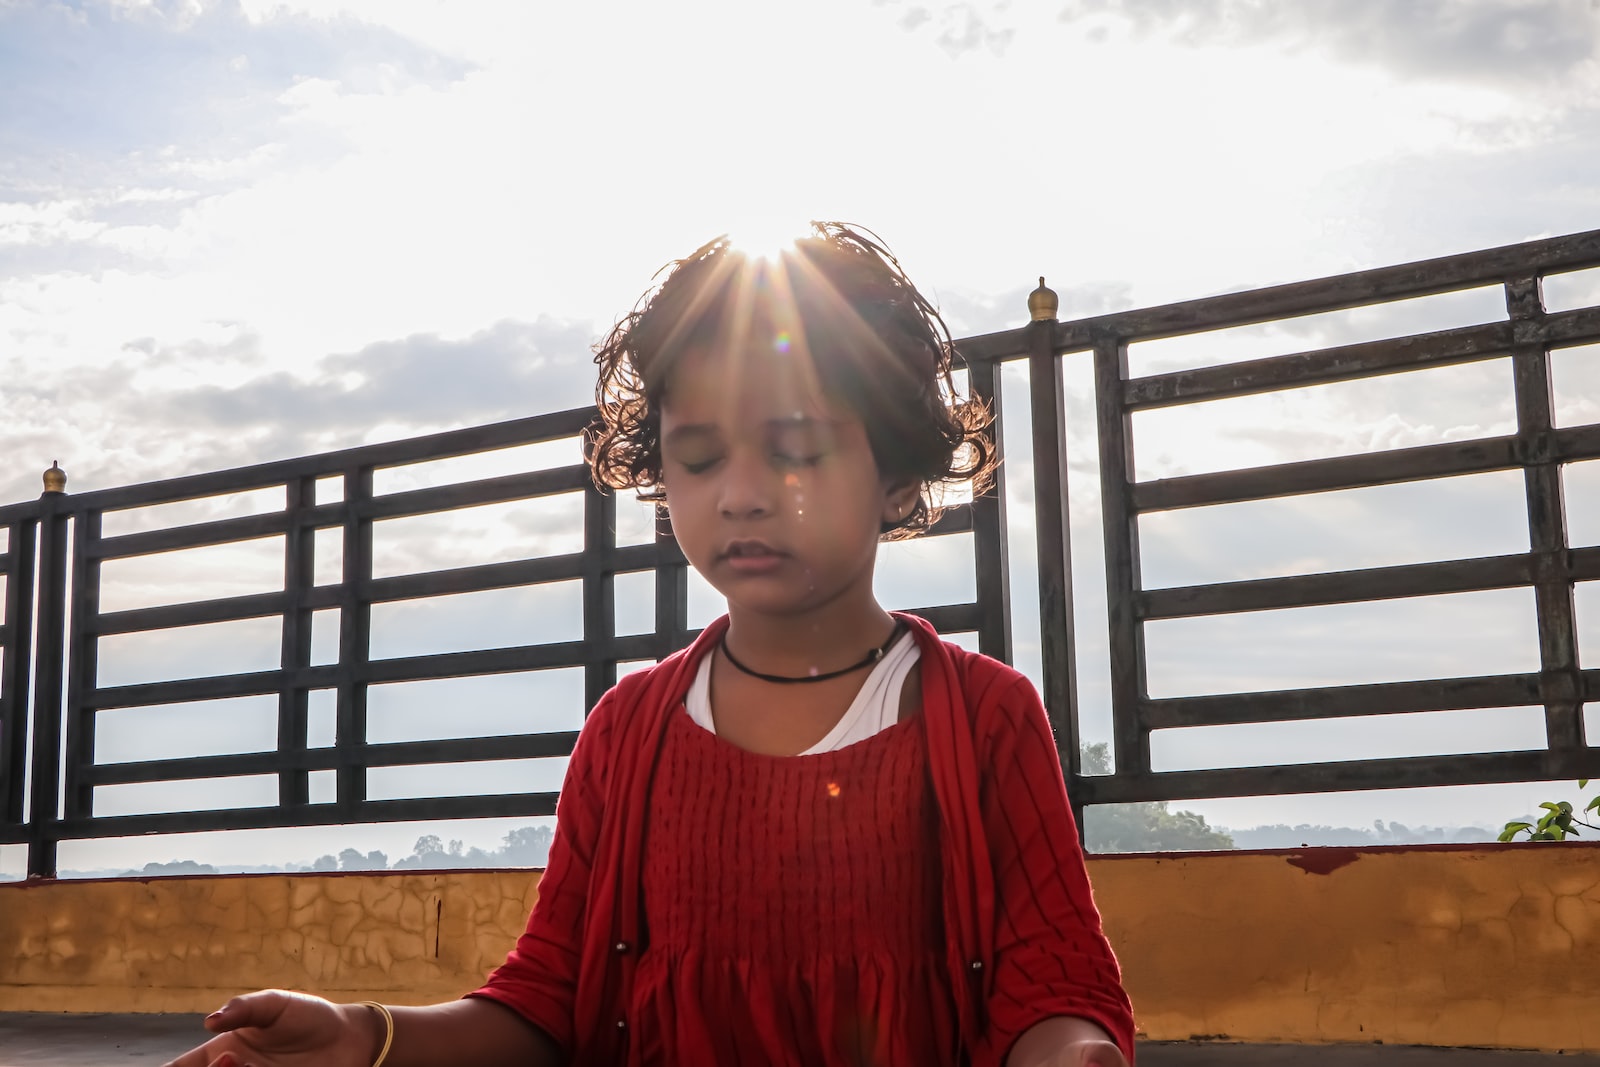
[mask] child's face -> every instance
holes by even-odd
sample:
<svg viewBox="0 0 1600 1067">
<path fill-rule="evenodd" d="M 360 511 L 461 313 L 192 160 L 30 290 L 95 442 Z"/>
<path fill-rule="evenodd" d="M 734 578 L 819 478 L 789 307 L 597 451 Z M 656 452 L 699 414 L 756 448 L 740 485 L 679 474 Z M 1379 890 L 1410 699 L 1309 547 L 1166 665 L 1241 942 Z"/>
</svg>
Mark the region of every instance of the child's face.
<svg viewBox="0 0 1600 1067">
<path fill-rule="evenodd" d="M 661 407 L 662 481 L 674 533 L 691 564 L 729 600 L 730 609 L 777 615 L 798 615 L 838 603 L 870 605 L 873 567 L 881 524 L 897 522 L 914 504 L 918 485 L 892 485 L 880 475 L 863 424 L 852 410 L 815 389 L 801 356 L 765 352 L 728 354 L 697 350 L 686 354 L 671 376 Z"/>
</svg>

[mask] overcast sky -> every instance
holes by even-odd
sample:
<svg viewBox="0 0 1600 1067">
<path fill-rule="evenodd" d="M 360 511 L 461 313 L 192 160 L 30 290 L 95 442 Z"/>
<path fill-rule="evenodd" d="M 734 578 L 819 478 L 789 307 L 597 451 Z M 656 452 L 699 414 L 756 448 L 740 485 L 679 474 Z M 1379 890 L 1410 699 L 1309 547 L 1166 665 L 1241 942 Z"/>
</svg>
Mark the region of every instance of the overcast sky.
<svg viewBox="0 0 1600 1067">
<path fill-rule="evenodd" d="M 1394 263 L 1600 227 L 1600 6 L 1591 0 L 1129 0 L 925 4 L 901 0 L 542 4 L 412 0 L 268 3 L 0 0 L 0 503 L 36 496 L 41 470 L 59 458 L 77 492 L 492 421 L 589 402 L 591 341 L 631 305 L 659 266 L 723 231 L 758 241 L 793 234 L 811 217 L 858 220 L 883 235 L 961 335 L 1019 326 L 1038 274 L 1061 294 L 1063 319 Z M 1534 669 L 1530 594 L 1515 591 L 1425 602 L 1152 625 L 1149 637 L 1154 695 Z M 1145 523 L 1145 582 L 1151 586 L 1526 550 L 1519 478 L 1482 478 L 1157 517 Z M 1141 478 L 1504 433 L 1514 426 L 1508 367 L 1494 363 L 1140 416 Z M 1458 712 L 1449 729 L 1409 720 L 1190 733 L 1156 740 L 1161 767 L 1543 744 L 1538 712 Z M 1503 317 L 1498 291 L 1135 351 L 1138 373 Z M 1526 810 L 1545 788 L 1193 805 L 1219 821 L 1497 822 Z M 1106 737 L 1095 590 L 1091 442 L 1079 434 L 1071 489 L 1079 518 L 1086 733 Z M 1600 420 L 1600 353 L 1565 352 L 1556 366 L 1560 420 Z M 1568 470 L 1573 542 L 1600 544 L 1600 470 Z M 1012 497 L 1019 595 L 1031 595 L 1026 462 L 1014 449 Z M 204 572 L 251 589 L 272 583 L 270 550 L 254 564 L 219 555 Z M 131 603 L 181 599 L 161 573 L 129 566 L 119 593 Z M 449 530 L 417 528 L 393 566 L 456 556 Z M 885 596 L 902 599 L 946 548 L 886 565 Z M 545 544 L 564 519 L 534 511 L 499 516 L 529 544 Z M 394 626 L 396 649 L 422 630 L 475 639 L 442 611 Z M 1600 662 L 1600 594 L 1579 591 L 1588 667 Z M 156 671 L 161 651 L 108 647 L 106 670 Z M 1600 301 L 1600 281 L 1588 276 L 1551 289 L 1568 306 Z M 1025 612 L 1019 615 L 1019 663 L 1038 662 Z"/>
</svg>

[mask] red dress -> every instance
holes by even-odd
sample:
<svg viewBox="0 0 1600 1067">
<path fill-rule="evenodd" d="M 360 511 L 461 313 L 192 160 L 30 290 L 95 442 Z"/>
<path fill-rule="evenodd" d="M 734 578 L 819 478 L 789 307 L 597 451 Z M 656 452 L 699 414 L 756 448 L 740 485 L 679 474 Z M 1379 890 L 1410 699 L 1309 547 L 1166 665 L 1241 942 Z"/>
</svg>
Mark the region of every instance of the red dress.
<svg viewBox="0 0 1600 1067">
<path fill-rule="evenodd" d="M 1091 895 L 1047 721 L 1031 684 L 1009 667 L 943 643 L 923 621 L 904 616 L 918 636 L 924 698 L 922 714 L 855 745 L 811 756 L 771 757 L 744 752 L 693 724 L 681 704 L 695 667 L 726 625 L 714 623 L 690 649 L 620 683 L 591 714 L 570 764 L 549 865 L 527 931 L 477 995 L 499 1000 L 551 1035 L 579 1064 L 1000 1064 L 1020 1033 L 1051 1015 L 1078 1015 L 1102 1025 L 1132 1060 L 1132 1015 Z"/>
</svg>

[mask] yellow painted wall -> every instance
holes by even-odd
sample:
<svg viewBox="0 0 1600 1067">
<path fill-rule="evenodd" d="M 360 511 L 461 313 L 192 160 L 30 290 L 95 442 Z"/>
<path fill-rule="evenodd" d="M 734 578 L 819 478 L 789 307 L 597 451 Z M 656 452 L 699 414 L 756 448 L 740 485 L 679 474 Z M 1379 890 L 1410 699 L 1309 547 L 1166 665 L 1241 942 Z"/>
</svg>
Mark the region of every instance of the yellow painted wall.
<svg viewBox="0 0 1600 1067">
<path fill-rule="evenodd" d="M 1297 853 L 1245 853 L 1100 859 L 1090 864 L 1096 893 L 1143 1031 L 1160 1040 L 1203 1035 L 1256 1042 L 1365 1042 L 1600 1051 L 1600 845 L 1566 843 L 1405 849 L 1315 849 Z"/>
<path fill-rule="evenodd" d="M 1095 890 L 1145 1034 L 1164 1041 L 1201 1035 L 1247 1041 L 1370 1042 L 1600 1051 L 1600 845 L 1567 843 L 1500 847 L 1348 850 L 1095 858 L 1090 864 Z M 305 989 L 340 998 L 419 1003 L 452 998 L 477 984 L 516 938 L 536 894 L 536 871 L 237 876 L 0 885 L 0 1011 L 208 1011 L 235 992 L 268 985 Z"/>
<path fill-rule="evenodd" d="M 506 955 L 535 900 L 538 871 L 293 875 L 253 875 L 0 884 L 0 1011 L 52 1011 L 209 1012 L 235 993 L 259 987 L 296 988 L 346 1000 L 379 999 L 394 1003 L 424 1003 L 453 998 L 476 985 Z"/>
</svg>

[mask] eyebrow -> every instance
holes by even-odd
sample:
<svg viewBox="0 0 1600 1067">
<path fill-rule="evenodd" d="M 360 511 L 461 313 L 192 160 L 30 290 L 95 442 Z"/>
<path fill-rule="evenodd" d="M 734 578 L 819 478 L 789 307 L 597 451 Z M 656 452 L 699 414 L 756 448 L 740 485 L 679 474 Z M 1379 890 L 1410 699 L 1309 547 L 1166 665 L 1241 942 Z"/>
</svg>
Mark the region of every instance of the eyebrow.
<svg viewBox="0 0 1600 1067">
<path fill-rule="evenodd" d="M 719 430 L 712 424 L 687 424 L 675 428 L 663 437 L 662 441 L 663 445 L 678 443 L 687 440 L 719 436 Z"/>
<path fill-rule="evenodd" d="M 838 420 L 830 418 L 802 413 L 795 414 L 774 419 L 769 419 L 766 424 L 769 429 L 806 428 L 813 427 L 832 427 L 838 424 Z"/>
<path fill-rule="evenodd" d="M 765 425 L 768 430 L 807 429 L 815 427 L 831 428 L 837 425 L 837 420 L 803 413 L 766 420 Z M 722 431 L 716 424 L 708 423 L 679 425 L 662 438 L 663 445 L 704 438 L 721 436 Z"/>
</svg>

